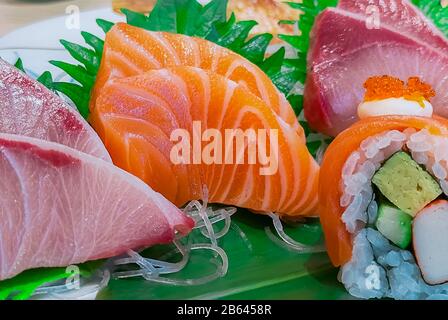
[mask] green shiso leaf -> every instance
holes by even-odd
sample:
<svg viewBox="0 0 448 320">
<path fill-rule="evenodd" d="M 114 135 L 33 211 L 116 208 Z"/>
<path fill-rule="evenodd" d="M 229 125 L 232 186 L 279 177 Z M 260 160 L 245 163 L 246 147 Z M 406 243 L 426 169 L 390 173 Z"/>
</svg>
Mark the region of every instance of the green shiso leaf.
<svg viewBox="0 0 448 320">
<path fill-rule="evenodd" d="M 0 288 L 0 300 L 10 299 L 17 300 L 24 300 L 30 298 L 37 288 L 47 283 L 67 278 L 68 274 L 67 275 L 64 268 L 46 268 L 44 269 L 38 269 L 25 271 L 12 279 L 2 281 Z"/>
<path fill-rule="evenodd" d="M 64 71 L 75 80 L 79 82 L 83 87 L 90 88 L 93 86 L 95 79 L 92 75 L 90 75 L 86 68 L 80 65 L 75 65 L 60 61 L 49 61 L 49 63 L 63 70 Z"/>
<path fill-rule="evenodd" d="M 96 36 L 84 31 L 81 34 L 88 47 L 84 47 L 61 39 L 61 43 L 75 60 L 81 64 L 72 64 L 61 61 L 50 61 L 51 64 L 61 69 L 78 83 L 64 82 L 49 83 L 48 88 L 59 92 L 69 98 L 75 105 L 83 117 L 87 119 L 89 112 L 89 104 L 90 94 L 93 87 L 103 53 L 104 41 Z M 101 19 L 97 19 L 96 23 L 104 32 L 108 32 L 114 23 Z"/>
<path fill-rule="evenodd" d="M 17 300 L 22 300 L 29 299 L 39 287 L 48 285 L 56 281 L 60 281 L 76 275 L 87 278 L 92 276 L 96 270 L 104 264 L 105 260 L 101 260 L 91 261 L 78 265 L 79 270 L 69 270 L 66 268 L 59 267 L 55 268 L 39 268 L 25 271 L 11 279 L 1 281 L 0 290 L 0 301 L 8 299 Z"/>
<path fill-rule="evenodd" d="M 248 38 L 250 31 L 258 24 L 254 21 L 244 21 L 236 22 L 232 16 L 228 23 L 218 26 L 217 31 L 219 35 L 215 42 L 220 45 L 227 48 L 239 53 L 240 49 L 244 44 L 245 40 Z"/>
<path fill-rule="evenodd" d="M 224 0 L 222 1 L 213 1 L 208 4 L 203 10 L 199 24 L 196 30 L 196 36 L 202 37 L 206 38 L 213 30 L 213 26 L 217 23 L 221 23 L 226 21 L 227 11 L 227 7 L 228 1 Z"/>
<path fill-rule="evenodd" d="M 53 90 L 53 79 L 51 73 L 48 71 L 46 71 L 40 75 L 36 80 L 51 90 Z"/>
<path fill-rule="evenodd" d="M 78 110 L 83 117 L 87 119 L 89 113 L 89 109 L 90 91 L 86 93 L 86 89 L 84 86 L 73 83 L 65 82 L 55 82 L 51 85 L 55 90 L 60 92 L 67 96 L 76 106 Z"/>
<path fill-rule="evenodd" d="M 15 64 L 14 65 L 15 67 L 23 72 L 25 72 L 23 64 L 23 60 L 22 62 L 21 58 L 18 58 Z"/>
<path fill-rule="evenodd" d="M 113 27 L 114 23 L 103 19 L 97 19 L 96 22 L 98 26 L 102 29 L 104 33 L 106 33 Z"/>
<path fill-rule="evenodd" d="M 195 0 L 166 0 L 162 1 L 158 1 L 149 16 L 131 11 L 132 10 L 124 9 L 122 11 L 126 16 L 128 24 L 139 27 L 152 31 L 161 31 L 179 33 L 192 36 L 205 37 L 210 33 L 214 24 L 225 22 L 226 18 L 227 0 L 223 0 L 219 1 L 215 0 L 204 6 L 203 6 Z"/>
<path fill-rule="evenodd" d="M 266 33 L 255 36 L 251 39 L 241 48 L 240 53 L 244 56 L 249 60 L 257 64 L 263 63 L 265 59 L 265 55 L 264 54 L 273 38 L 272 34 Z"/>
<path fill-rule="evenodd" d="M 259 64 L 260 68 L 269 76 L 272 78 L 273 77 L 277 74 L 281 72 L 281 69 L 285 60 L 285 57 L 286 51 L 284 47 L 281 47 L 278 51 L 273 54 L 268 58 L 263 61 L 263 62 Z"/>
<path fill-rule="evenodd" d="M 148 29 L 149 19 L 149 17 L 143 14 L 138 13 L 128 9 L 122 9 L 121 11 L 126 17 L 127 22 L 132 21 L 132 25 L 136 27 L 140 27 L 146 29 Z"/>
<path fill-rule="evenodd" d="M 65 40 L 61 40 L 60 42 L 74 59 L 78 61 L 84 65 L 89 74 L 93 75 L 97 74 L 100 62 L 100 59 L 95 51 L 74 43 Z"/>
<path fill-rule="evenodd" d="M 83 31 L 81 34 L 87 44 L 91 46 L 94 50 L 96 54 L 96 55 L 101 57 L 102 55 L 104 45 L 104 41 L 101 39 L 87 32 Z"/>
</svg>

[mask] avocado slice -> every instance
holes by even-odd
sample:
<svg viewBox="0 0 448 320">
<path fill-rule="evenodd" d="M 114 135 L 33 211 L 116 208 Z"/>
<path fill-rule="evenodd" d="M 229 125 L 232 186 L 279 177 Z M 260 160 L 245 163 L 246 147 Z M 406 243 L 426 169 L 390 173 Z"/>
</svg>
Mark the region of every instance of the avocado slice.
<svg viewBox="0 0 448 320">
<path fill-rule="evenodd" d="M 377 186 L 381 193 L 392 203 L 400 209 L 413 217 L 428 204 L 442 194 L 442 190 L 437 182 L 432 176 L 410 157 L 406 152 L 400 151 L 387 160 L 374 176 L 372 180 L 373 184 Z"/>
<path fill-rule="evenodd" d="M 412 217 L 408 214 L 397 208 L 391 204 L 387 203 L 380 203 L 378 211 L 378 217 L 376 223 L 376 227 L 378 231 L 393 243 L 402 249 L 406 249 L 410 245 L 412 236 Z"/>
</svg>

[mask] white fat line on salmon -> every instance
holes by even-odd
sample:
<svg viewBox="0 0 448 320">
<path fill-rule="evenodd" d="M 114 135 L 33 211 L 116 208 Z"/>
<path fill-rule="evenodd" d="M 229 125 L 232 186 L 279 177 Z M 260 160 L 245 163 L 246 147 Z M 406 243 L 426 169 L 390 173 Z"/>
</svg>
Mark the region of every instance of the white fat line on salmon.
<svg viewBox="0 0 448 320">
<path fill-rule="evenodd" d="M 246 158 L 249 165 L 260 165 L 259 174 L 263 176 L 275 175 L 278 171 L 279 165 L 279 152 L 278 129 L 254 129 L 250 128 L 245 130 L 239 129 L 224 129 L 224 136 L 221 130 L 210 128 L 202 131 L 202 121 L 193 121 L 192 133 L 184 129 L 177 129 L 173 131 L 170 136 L 170 141 L 175 143 L 170 152 L 170 158 L 173 164 L 177 165 L 182 164 L 226 164 L 233 165 L 246 164 Z"/>
</svg>

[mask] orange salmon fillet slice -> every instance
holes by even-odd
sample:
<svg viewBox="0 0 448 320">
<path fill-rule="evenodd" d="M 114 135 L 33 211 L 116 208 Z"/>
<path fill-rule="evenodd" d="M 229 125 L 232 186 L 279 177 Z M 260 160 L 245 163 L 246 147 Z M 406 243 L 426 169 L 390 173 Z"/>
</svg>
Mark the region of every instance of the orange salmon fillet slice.
<svg viewBox="0 0 448 320">
<path fill-rule="evenodd" d="M 108 149 L 115 164 L 137 176 L 180 207 L 191 200 L 197 200 L 203 198 L 203 186 L 207 188 L 210 202 L 237 206 L 260 212 L 275 212 L 281 216 L 316 216 L 319 167 L 308 151 L 302 131 L 297 130 L 288 124 L 265 103 L 243 86 L 215 73 L 192 67 L 178 67 L 155 70 L 137 76 L 111 80 L 104 85 L 97 99 L 95 108 L 91 114 L 91 122 Z M 259 160 L 250 165 L 246 155 L 244 164 L 206 163 L 202 160 L 198 163 L 174 164 L 170 155 L 178 140 L 172 141 L 171 134 L 177 129 L 185 129 L 192 138 L 194 122 L 200 122 L 203 132 L 207 129 L 216 129 L 224 138 L 226 129 L 256 130 L 263 129 L 270 135 L 274 128 L 278 134 L 278 170 L 269 175 L 260 175 L 260 168 L 265 167 Z M 271 144 L 268 136 L 266 148 L 268 157 Z M 202 151 L 211 142 L 201 141 Z M 224 155 L 226 139 L 220 150 Z M 250 147 L 246 142 L 244 153 Z"/>
<path fill-rule="evenodd" d="M 241 56 L 212 42 L 203 39 L 182 35 L 163 32 L 152 32 L 123 23 L 117 23 L 106 35 L 102 60 L 94 88 L 92 92 L 91 109 L 95 109 L 96 99 L 108 80 L 138 75 L 151 70 L 177 66 L 188 66 L 201 68 L 223 76 L 244 86 L 261 99 L 277 113 L 284 121 L 298 130 L 302 130 L 297 120 L 295 113 L 284 96 L 275 86 L 269 78 L 260 68 Z"/>
</svg>

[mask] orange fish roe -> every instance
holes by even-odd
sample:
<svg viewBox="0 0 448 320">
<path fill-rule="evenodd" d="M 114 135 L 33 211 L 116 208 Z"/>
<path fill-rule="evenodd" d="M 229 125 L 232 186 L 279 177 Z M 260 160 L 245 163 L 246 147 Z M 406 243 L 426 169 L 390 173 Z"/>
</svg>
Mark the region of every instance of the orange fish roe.
<svg viewBox="0 0 448 320">
<path fill-rule="evenodd" d="M 381 100 L 391 98 L 400 98 L 402 97 L 410 101 L 417 101 L 424 108 L 424 100 L 430 101 L 431 98 L 435 96 L 435 92 L 431 86 L 423 81 L 418 77 L 409 77 L 407 84 L 403 81 L 397 78 L 385 75 L 382 76 L 377 76 L 369 78 L 364 84 L 366 91 L 364 101 L 370 101 Z"/>
</svg>

